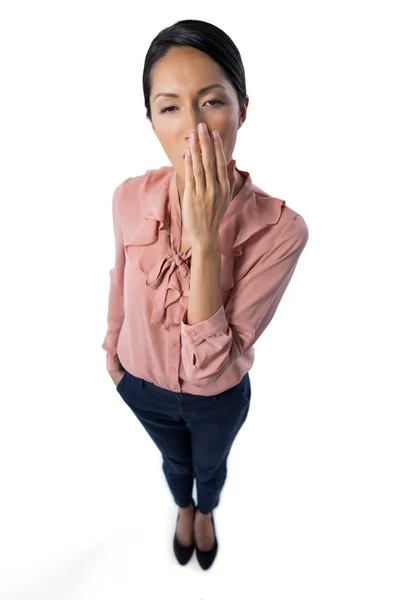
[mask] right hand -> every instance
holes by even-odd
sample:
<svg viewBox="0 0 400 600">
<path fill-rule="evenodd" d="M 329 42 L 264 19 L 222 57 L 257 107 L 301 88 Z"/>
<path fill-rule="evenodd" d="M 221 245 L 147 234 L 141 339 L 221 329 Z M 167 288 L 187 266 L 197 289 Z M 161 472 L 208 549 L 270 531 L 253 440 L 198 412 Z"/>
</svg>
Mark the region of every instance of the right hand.
<svg viewBox="0 0 400 600">
<path fill-rule="evenodd" d="M 110 375 L 116 387 L 117 387 L 122 378 L 125 373 L 125 369 L 121 368 L 122 369 L 113 370 L 109 370 L 108 372 Z"/>
</svg>

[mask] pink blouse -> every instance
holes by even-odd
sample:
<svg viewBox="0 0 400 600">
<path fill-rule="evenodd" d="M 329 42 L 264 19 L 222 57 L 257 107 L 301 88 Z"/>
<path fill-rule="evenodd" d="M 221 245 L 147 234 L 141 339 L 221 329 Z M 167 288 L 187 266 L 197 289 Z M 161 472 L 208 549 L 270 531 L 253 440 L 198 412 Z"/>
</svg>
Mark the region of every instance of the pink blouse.
<svg viewBox="0 0 400 600">
<path fill-rule="evenodd" d="M 118 359 L 127 372 L 171 391 L 209 396 L 218 394 L 237 384 L 254 363 L 255 353 L 253 346 L 272 319 L 295 270 L 299 258 L 308 240 L 308 228 L 302 216 L 287 206 L 285 201 L 269 195 L 253 184 L 249 173 L 236 168 L 247 180 L 229 205 L 220 226 L 221 266 L 221 293 L 223 305 L 207 320 L 191 325 L 186 322 L 190 281 L 190 270 L 187 261 L 191 254 L 191 247 L 183 253 L 179 251 L 181 232 L 181 211 L 174 167 L 165 166 L 125 180 L 115 189 L 112 200 L 112 209 L 115 243 L 115 264 L 111 270 L 107 321 L 108 327 L 102 346 L 106 353 L 107 370 L 118 369 Z"/>
</svg>

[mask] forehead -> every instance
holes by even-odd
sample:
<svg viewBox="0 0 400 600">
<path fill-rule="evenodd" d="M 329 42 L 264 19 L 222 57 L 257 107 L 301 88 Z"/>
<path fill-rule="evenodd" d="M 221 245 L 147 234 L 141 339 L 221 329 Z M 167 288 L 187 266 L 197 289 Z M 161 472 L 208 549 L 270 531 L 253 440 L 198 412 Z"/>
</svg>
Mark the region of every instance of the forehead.
<svg viewBox="0 0 400 600">
<path fill-rule="evenodd" d="M 179 93 L 192 90 L 195 94 L 200 87 L 205 86 L 211 83 L 221 83 L 228 88 L 231 87 L 221 66 L 207 54 L 191 47 L 179 47 L 171 48 L 168 53 L 155 64 L 152 70 L 152 94 L 153 96 L 160 91 L 166 91 Z"/>
</svg>

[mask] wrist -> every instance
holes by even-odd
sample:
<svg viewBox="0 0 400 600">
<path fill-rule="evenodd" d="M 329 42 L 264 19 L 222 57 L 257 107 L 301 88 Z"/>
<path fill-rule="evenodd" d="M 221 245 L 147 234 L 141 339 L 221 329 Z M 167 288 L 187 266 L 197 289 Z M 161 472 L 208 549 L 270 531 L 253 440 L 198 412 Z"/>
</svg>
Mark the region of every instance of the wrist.
<svg viewBox="0 0 400 600">
<path fill-rule="evenodd" d="M 192 253 L 204 253 L 217 251 L 221 249 L 219 233 L 218 234 L 209 236 L 200 240 L 195 241 L 192 245 Z"/>
</svg>

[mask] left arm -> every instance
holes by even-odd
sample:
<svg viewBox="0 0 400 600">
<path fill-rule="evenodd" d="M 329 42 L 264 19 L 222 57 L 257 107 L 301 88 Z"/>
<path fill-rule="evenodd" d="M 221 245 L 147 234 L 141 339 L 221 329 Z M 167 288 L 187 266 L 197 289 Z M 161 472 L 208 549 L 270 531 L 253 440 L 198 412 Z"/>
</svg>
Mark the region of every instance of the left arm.
<svg viewBox="0 0 400 600">
<path fill-rule="evenodd" d="M 242 279 L 235 284 L 225 308 L 220 300 L 220 287 L 217 291 L 218 253 L 216 248 L 195 252 L 192 259 L 191 280 L 188 308 L 184 311 L 181 322 L 182 360 L 189 381 L 195 385 L 204 386 L 214 382 L 242 355 L 255 343 L 272 319 L 295 270 L 299 258 L 308 240 L 308 228 L 302 216 L 297 214 L 284 228 L 272 247 Z M 189 309 L 192 321 L 188 321 Z"/>
</svg>

